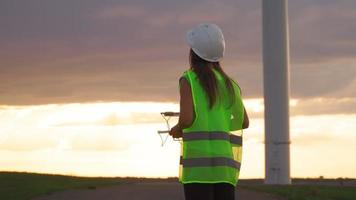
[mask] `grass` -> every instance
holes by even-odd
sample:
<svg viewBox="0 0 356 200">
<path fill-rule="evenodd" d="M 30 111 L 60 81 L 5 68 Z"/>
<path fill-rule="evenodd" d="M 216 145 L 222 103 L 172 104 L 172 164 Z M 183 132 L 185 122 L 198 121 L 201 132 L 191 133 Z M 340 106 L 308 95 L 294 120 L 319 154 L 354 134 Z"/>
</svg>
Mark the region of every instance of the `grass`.
<svg viewBox="0 0 356 200">
<path fill-rule="evenodd" d="M 241 187 L 258 191 L 264 191 L 262 192 L 272 193 L 280 196 L 285 197 L 289 200 L 356 200 L 356 187 L 344 186 L 332 186 L 310 185 L 287 185 L 283 186 L 279 185 L 280 186 L 274 185 L 241 185 Z"/>
<path fill-rule="evenodd" d="M 94 189 L 98 186 L 105 185 L 111 185 L 123 183 L 127 183 L 127 181 L 123 179 L 115 178 L 107 178 L 97 177 L 99 178 L 83 177 L 68 176 L 58 175 L 42 174 L 34 173 L 12 172 L 0 172 L 0 200 L 27 200 L 37 196 L 48 194 L 57 191 L 64 190 L 72 188 L 81 188 Z"/>
<path fill-rule="evenodd" d="M 19 172 L 0 172 L 0 200 L 28 200 L 35 197 L 53 193 L 54 192 L 69 189 L 75 189 L 79 188 L 90 189 L 96 189 L 97 186 L 127 184 L 144 181 L 146 182 L 155 181 L 161 181 L 178 182 L 177 178 L 159 179 L 138 178 L 122 177 L 107 178 L 105 177 L 82 177 L 59 175 L 33 173 Z M 344 186 L 329 186 L 313 184 L 316 180 L 307 180 L 310 185 L 302 184 L 298 184 L 298 179 L 295 181 L 297 185 L 263 185 L 261 180 L 254 180 L 241 180 L 239 186 L 248 189 L 270 193 L 285 197 L 289 200 L 356 200 L 356 187 Z M 305 181 L 305 179 L 299 181 Z"/>
</svg>

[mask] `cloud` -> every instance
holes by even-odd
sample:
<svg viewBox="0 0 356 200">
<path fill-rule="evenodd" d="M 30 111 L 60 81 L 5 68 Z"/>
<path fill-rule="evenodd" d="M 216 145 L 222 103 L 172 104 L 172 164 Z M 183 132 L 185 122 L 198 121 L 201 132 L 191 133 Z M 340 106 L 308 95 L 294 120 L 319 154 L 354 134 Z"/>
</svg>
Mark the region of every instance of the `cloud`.
<svg viewBox="0 0 356 200">
<path fill-rule="evenodd" d="M 336 97 L 340 98 L 347 97 L 355 97 L 356 93 L 349 86 L 353 85 L 356 80 L 356 59 L 335 59 L 337 60 L 332 60 L 318 64 L 301 64 L 291 65 L 291 72 L 290 76 L 291 88 L 291 93 L 292 97 L 318 97 L 332 98 Z M 339 92 L 347 88 L 350 88 L 350 90 Z"/>
<path fill-rule="evenodd" d="M 126 141 L 114 134 L 85 134 L 79 133 L 77 134 L 76 134 L 68 140 L 68 143 L 71 150 L 78 151 L 109 151 L 118 150 L 122 151 L 128 149 L 132 143 L 131 141 Z"/>
<path fill-rule="evenodd" d="M 0 141 L 0 150 L 17 151 L 32 151 L 36 150 L 49 149 L 54 147 L 57 143 L 56 139 L 52 135 L 35 132 L 33 133 L 27 133 L 26 130 L 21 130 L 21 132 L 6 133 L 2 133 L 1 135 L 2 139 Z"/>
<path fill-rule="evenodd" d="M 147 14 L 147 13 L 143 7 L 139 5 L 117 5 L 115 6 L 109 6 L 103 9 L 98 12 L 97 17 L 100 19 L 105 19 L 103 20 L 112 19 L 125 17 L 130 18 L 137 18 L 142 17 Z"/>
<path fill-rule="evenodd" d="M 0 104 L 13 104 L 11 105 L 104 101 L 178 101 L 178 79 L 182 72 L 188 68 L 188 47 L 185 43 L 184 33 L 200 21 L 210 21 L 219 24 L 223 30 L 226 41 L 226 54 L 223 63 L 224 70 L 241 84 L 245 98 L 259 98 L 263 96 L 262 86 L 263 82 L 261 52 L 261 1 L 235 1 L 225 0 L 221 2 L 207 0 L 193 1 L 123 1 L 117 2 L 88 0 L 84 3 L 76 3 L 71 1 L 51 2 L 36 1 L 19 4 L 15 1 L 1 1 L 0 12 L 6 14 L 0 21 L 5 26 L 0 32 L 0 78 L 3 82 L 0 86 Z M 303 0 L 289 3 L 291 39 L 291 94 L 293 98 L 354 98 L 356 66 L 354 57 L 355 53 L 356 31 L 354 10 L 356 6 L 355 1 L 307 1 Z"/>
<path fill-rule="evenodd" d="M 355 47 L 356 37 L 354 33 L 356 30 L 356 25 L 352 22 L 356 17 L 355 13 L 353 12 L 355 8 L 355 3 L 349 3 L 345 2 L 331 3 L 309 3 L 302 6 L 296 5 L 294 10 L 292 5 L 290 11 L 291 15 L 290 19 L 291 51 L 292 58 L 297 62 L 309 63 L 322 62 L 326 62 L 335 58 L 348 58 L 355 54 Z"/>
<path fill-rule="evenodd" d="M 151 112 L 143 113 L 132 112 L 128 113 L 122 112 L 121 116 L 115 113 L 108 114 L 101 118 L 92 120 L 64 120 L 51 125 L 56 126 L 83 126 L 87 125 L 92 126 L 92 125 L 103 126 L 113 126 L 129 124 L 134 124 L 155 123 L 159 123 L 163 121 L 163 119 L 161 115 L 157 112 L 158 113 L 149 113 Z"/>
<path fill-rule="evenodd" d="M 351 115 L 356 113 L 356 98 L 337 98 L 311 98 L 291 99 L 289 105 L 290 103 L 290 117 L 301 116 L 306 116 L 329 115 Z M 245 98 L 244 103 L 247 112 L 250 118 L 264 118 L 264 104 L 263 99 L 254 99 L 250 100 Z"/>
<path fill-rule="evenodd" d="M 344 114 L 355 114 L 356 112 L 356 107 L 355 109 L 356 102 L 356 98 L 339 98 L 341 99 L 335 98 L 315 98 L 313 99 L 301 99 L 297 101 L 296 106 L 293 106 L 291 110 L 291 114 L 294 115 L 323 115 Z"/>
<path fill-rule="evenodd" d="M 34 106 L 0 106 L 0 150 L 17 151 L 54 150 L 97 151 L 126 150 L 131 146 L 128 144 L 136 144 L 136 140 L 147 140 L 143 137 L 149 136 L 154 141 L 158 142 L 157 129 L 166 129 L 165 123 L 159 112 L 164 111 L 176 111 L 177 105 L 173 104 L 166 104 L 150 102 L 143 103 L 139 102 L 132 102 L 128 103 L 118 102 L 105 103 L 104 102 L 93 104 L 81 104 L 83 103 L 59 105 L 58 104 Z M 174 120 L 169 121 L 174 123 Z"/>
</svg>

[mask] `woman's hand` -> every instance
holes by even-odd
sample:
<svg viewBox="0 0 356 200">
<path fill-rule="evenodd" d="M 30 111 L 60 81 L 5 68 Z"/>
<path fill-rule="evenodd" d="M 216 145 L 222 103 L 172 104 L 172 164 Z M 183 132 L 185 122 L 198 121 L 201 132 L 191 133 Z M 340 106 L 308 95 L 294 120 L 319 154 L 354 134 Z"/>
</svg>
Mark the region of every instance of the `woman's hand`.
<svg viewBox="0 0 356 200">
<path fill-rule="evenodd" d="M 174 138 L 178 138 L 182 137 L 183 133 L 179 126 L 177 125 L 179 124 L 175 125 L 174 128 L 173 126 L 169 132 L 169 136 L 170 135 Z"/>
</svg>

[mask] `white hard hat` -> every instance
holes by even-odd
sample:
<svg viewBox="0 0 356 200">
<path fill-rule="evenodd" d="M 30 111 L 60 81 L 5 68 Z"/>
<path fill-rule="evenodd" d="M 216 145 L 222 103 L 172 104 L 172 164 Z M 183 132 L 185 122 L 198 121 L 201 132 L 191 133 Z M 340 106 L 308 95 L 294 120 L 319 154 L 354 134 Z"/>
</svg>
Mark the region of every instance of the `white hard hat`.
<svg viewBox="0 0 356 200">
<path fill-rule="evenodd" d="M 225 41 L 221 30 L 216 24 L 206 23 L 202 23 L 187 32 L 186 36 L 187 42 L 194 52 L 200 57 L 205 60 L 212 62 L 217 62 L 222 59 L 224 55 L 225 45 Z"/>
</svg>

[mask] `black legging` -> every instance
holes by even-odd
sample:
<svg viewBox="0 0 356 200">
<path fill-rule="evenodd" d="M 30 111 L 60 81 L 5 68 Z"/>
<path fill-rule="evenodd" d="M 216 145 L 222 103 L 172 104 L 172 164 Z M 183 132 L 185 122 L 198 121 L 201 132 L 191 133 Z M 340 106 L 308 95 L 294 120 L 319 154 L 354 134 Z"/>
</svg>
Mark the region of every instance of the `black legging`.
<svg viewBox="0 0 356 200">
<path fill-rule="evenodd" d="M 234 200 L 235 198 L 235 188 L 233 185 L 226 183 L 217 183 L 211 184 L 205 183 L 186 183 L 188 184 L 183 184 L 184 190 L 185 200 Z"/>
</svg>

